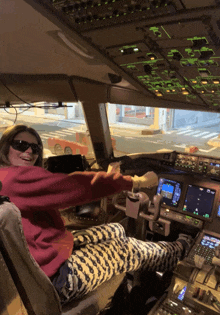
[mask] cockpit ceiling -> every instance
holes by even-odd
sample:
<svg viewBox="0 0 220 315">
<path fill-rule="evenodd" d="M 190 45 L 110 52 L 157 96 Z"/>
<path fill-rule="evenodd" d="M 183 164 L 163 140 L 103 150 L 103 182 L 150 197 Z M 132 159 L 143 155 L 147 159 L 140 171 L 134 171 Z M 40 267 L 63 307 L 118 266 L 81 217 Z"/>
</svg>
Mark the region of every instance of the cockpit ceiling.
<svg viewBox="0 0 220 315">
<path fill-rule="evenodd" d="M 1 48 L 4 62 L 0 63 L 0 72 L 7 74 L 11 73 L 29 75 L 56 74 L 60 73 L 64 75 L 85 78 L 107 85 L 139 92 L 153 104 L 145 104 L 151 106 L 170 107 L 212 111 L 220 112 L 220 0 L 214 0 L 81 0 L 21 0 L 17 1 L 5 0 L 0 21 L 0 36 L 5 45 Z M 117 93 L 114 93 L 114 100 L 117 101 Z"/>
</svg>

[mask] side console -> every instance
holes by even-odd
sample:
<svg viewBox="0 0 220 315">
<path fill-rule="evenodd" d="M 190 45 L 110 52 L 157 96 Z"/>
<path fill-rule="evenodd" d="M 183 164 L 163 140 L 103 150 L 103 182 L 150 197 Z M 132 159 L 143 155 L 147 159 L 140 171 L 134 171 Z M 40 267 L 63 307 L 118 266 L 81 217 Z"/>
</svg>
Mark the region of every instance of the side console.
<svg viewBox="0 0 220 315">
<path fill-rule="evenodd" d="M 188 255 L 183 261 L 179 262 L 174 272 L 171 284 L 167 291 L 161 300 L 157 302 L 157 303 L 148 315 L 215 315 L 220 314 L 220 260 L 219 255 L 220 235 L 209 231 L 203 230 L 200 234 Z"/>
</svg>

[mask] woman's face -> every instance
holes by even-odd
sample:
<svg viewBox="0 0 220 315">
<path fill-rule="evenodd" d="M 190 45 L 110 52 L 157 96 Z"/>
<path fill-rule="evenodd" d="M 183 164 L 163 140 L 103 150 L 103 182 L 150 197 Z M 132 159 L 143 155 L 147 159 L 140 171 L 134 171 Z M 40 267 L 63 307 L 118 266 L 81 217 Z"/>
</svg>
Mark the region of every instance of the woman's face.
<svg viewBox="0 0 220 315">
<path fill-rule="evenodd" d="M 10 145 L 8 157 L 8 159 L 12 166 L 33 166 L 35 163 L 38 157 L 38 154 L 33 154 L 32 148 L 30 147 L 28 148 L 23 152 L 20 151 L 15 149 Z M 38 144 L 37 138 L 35 136 L 28 132 L 21 132 L 15 136 L 14 140 L 21 140 L 27 142 L 31 144 Z"/>
</svg>

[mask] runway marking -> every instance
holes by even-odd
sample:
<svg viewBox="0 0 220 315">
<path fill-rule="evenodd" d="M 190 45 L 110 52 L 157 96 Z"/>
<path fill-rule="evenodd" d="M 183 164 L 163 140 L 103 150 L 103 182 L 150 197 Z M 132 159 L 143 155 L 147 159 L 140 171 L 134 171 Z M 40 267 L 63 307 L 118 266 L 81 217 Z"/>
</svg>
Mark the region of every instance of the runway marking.
<svg viewBox="0 0 220 315">
<path fill-rule="evenodd" d="M 187 133 L 183 134 L 186 135 L 194 135 L 200 133 L 201 133 L 200 129 L 199 131 L 191 131 Z"/>
<path fill-rule="evenodd" d="M 209 135 L 209 132 L 203 132 L 199 134 L 193 137 L 199 137 L 208 133 Z"/>
<path fill-rule="evenodd" d="M 212 133 L 201 138 L 207 138 L 220 134 L 218 133 L 214 133 L 216 132 Z"/>
<path fill-rule="evenodd" d="M 214 147 L 208 150 L 199 149 L 199 151 L 204 152 L 210 152 L 218 148 L 216 147 Z"/>
<path fill-rule="evenodd" d="M 186 148 L 186 144 L 182 144 L 184 145 L 174 145 L 174 147 L 185 148 Z"/>
<path fill-rule="evenodd" d="M 55 132 L 58 134 L 65 135 L 70 135 L 74 133 L 69 133 L 58 131 Z"/>
<path fill-rule="evenodd" d="M 178 134 L 183 134 L 189 132 L 189 130 L 185 130 L 183 131 L 176 133 Z"/>
<path fill-rule="evenodd" d="M 158 140 L 157 142 L 155 141 L 147 140 L 149 141 L 145 141 L 148 142 L 158 144 L 159 144 Z"/>
<path fill-rule="evenodd" d="M 62 132 L 66 134 L 72 134 L 76 132 L 73 130 L 72 131 L 69 131 L 69 130 L 59 131 L 59 132 Z M 58 132 L 58 131 L 57 132 Z"/>
<path fill-rule="evenodd" d="M 43 136 L 52 137 L 53 135 L 58 136 L 58 134 L 54 133 L 50 132 L 52 133 L 46 134 L 47 133 L 40 135 Z"/>
</svg>

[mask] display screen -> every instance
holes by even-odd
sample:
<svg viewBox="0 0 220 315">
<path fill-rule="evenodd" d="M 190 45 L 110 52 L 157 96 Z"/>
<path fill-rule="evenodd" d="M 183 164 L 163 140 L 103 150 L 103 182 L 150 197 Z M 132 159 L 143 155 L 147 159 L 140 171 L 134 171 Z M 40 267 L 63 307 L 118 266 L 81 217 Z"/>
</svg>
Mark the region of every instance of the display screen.
<svg viewBox="0 0 220 315">
<path fill-rule="evenodd" d="M 220 167 L 220 164 L 218 163 L 210 163 L 211 166 Z"/>
<path fill-rule="evenodd" d="M 180 292 L 177 298 L 179 299 L 177 300 L 183 301 L 186 291 L 187 287 L 185 285 L 184 287 Z"/>
<path fill-rule="evenodd" d="M 217 216 L 220 217 L 220 206 L 219 204 L 218 209 Z"/>
<path fill-rule="evenodd" d="M 215 196 L 215 190 L 210 189 L 208 188 L 190 185 L 188 185 L 188 187 L 185 199 L 183 210 L 199 216 L 205 218 L 210 218 L 212 210 L 214 200 Z"/>
<path fill-rule="evenodd" d="M 214 237 L 209 235 L 204 235 L 200 243 L 202 245 L 211 249 L 213 249 L 219 245 L 220 243 L 220 239 Z"/>
<path fill-rule="evenodd" d="M 177 207 L 180 199 L 181 193 L 181 183 L 169 179 L 161 178 L 160 177 L 157 190 L 157 194 L 161 194 L 163 196 L 162 203 L 163 204 L 165 205 Z"/>
</svg>

